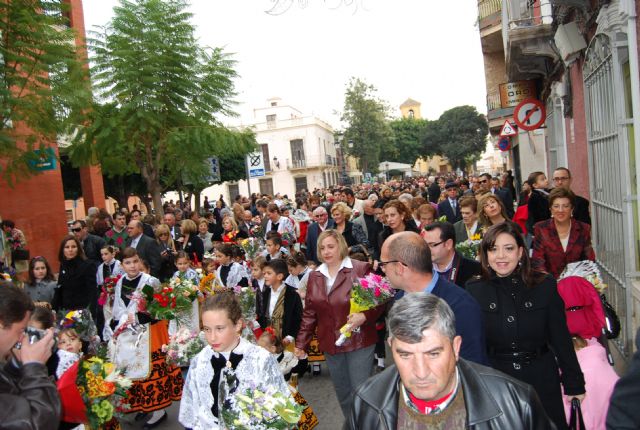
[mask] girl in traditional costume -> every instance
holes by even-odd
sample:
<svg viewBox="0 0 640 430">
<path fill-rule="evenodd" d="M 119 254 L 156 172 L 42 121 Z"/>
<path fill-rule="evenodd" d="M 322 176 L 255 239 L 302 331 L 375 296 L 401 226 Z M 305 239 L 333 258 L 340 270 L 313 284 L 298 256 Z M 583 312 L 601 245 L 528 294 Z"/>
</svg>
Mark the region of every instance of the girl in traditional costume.
<svg viewBox="0 0 640 430">
<path fill-rule="evenodd" d="M 248 389 L 258 387 L 269 388 L 289 396 L 289 390 L 275 358 L 266 350 L 243 339 L 240 335 L 243 325 L 241 308 L 235 296 L 230 292 L 224 292 L 208 297 L 203 308 L 202 319 L 205 337 L 208 344 L 197 356 L 192 359 L 185 385 L 179 413 L 179 420 L 185 427 L 195 430 L 202 429 L 213 430 L 226 428 L 220 419 L 223 400 L 219 398 L 223 378 L 224 368 L 232 369 L 238 382 L 235 392 L 243 393 Z"/>
<path fill-rule="evenodd" d="M 122 365 L 122 359 L 127 361 L 127 377 L 139 376 L 129 391 L 130 412 L 138 412 L 137 420 L 144 419 L 148 413 L 153 413 L 143 428 L 152 429 L 167 418 L 166 408 L 174 401 L 180 399 L 183 381 L 180 369 L 166 364 L 166 355 L 162 350 L 162 344 L 169 344 L 168 327 L 168 320 L 153 320 L 148 314 L 141 312 L 139 295 L 146 284 L 156 288 L 160 286 L 158 279 L 142 272 L 139 256 L 134 248 L 126 248 L 123 252 L 122 265 L 126 274 L 116 284 L 112 319 L 105 323 L 104 336 L 109 339 L 113 337 L 111 346 L 117 351 L 128 350 L 130 357 L 115 354 L 116 364 Z"/>
</svg>

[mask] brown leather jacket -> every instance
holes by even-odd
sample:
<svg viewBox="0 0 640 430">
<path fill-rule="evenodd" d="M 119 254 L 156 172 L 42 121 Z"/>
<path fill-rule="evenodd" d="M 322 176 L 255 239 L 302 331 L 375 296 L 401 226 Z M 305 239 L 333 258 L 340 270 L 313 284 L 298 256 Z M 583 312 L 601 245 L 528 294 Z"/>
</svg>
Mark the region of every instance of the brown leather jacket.
<svg viewBox="0 0 640 430">
<path fill-rule="evenodd" d="M 356 279 L 365 275 L 371 269 L 368 263 L 352 260 L 353 269 L 345 268 L 339 271 L 331 291 L 327 296 L 326 278 L 318 271 L 314 271 L 309 274 L 305 304 L 301 325 L 296 341 L 296 347 L 306 351 L 317 326 L 317 333 L 320 351 L 333 355 L 357 350 L 374 344 L 378 341 L 375 326 L 376 320 L 383 312 L 386 306 L 382 305 L 364 312 L 367 321 L 360 327 L 360 332 L 354 333 L 342 346 L 338 347 L 334 344 L 340 335 L 339 329 L 346 323 L 350 308 L 350 301 L 351 287 Z"/>
</svg>

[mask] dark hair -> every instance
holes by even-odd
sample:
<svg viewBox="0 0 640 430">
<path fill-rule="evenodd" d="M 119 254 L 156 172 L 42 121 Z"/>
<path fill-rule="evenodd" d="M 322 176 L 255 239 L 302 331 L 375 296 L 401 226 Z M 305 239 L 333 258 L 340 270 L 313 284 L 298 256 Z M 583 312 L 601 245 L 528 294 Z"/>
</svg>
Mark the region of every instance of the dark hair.
<svg viewBox="0 0 640 430">
<path fill-rule="evenodd" d="M 436 222 L 430 224 L 424 227 L 425 232 L 432 231 L 436 229 L 440 229 L 440 240 L 443 241 L 452 240 L 455 248 L 455 244 L 456 246 L 455 229 L 451 223 L 447 222 L 436 221 Z"/>
<path fill-rule="evenodd" d="M 233 251 L 232 247 L 230 243 L 222 243 L 217 246 L 216 250 L 222 254 L 229 257 L 233 257 Z"/>
<path fill-rule="evenodd" d="M 528 287 L 533 287 L 542 281 L 546 275 L 542 272 L 536 271 L 532 269 L 528 252 L 523 235 L 521 233 L 519 226 L 513 222 L 506 221 L 492 226 L 485 231 L 479 250 L 480 261 L 482 266 L 482 275 L 483 279 L 488 280 L 495 274 L 489 265 L 488 258 L 488 251 L 494 246 L 498 236 L 502 234 L 507 234 L 514 238 L 518 247 L 523 250 L 518 266 L 517 270 Z"/>
<path fill-rule="evenodd" d="M 399 200 L 395 199 L 391 200 L 384 204 L 383 210 L 390 208 L 395 208 L 398 213 L 402 216 L 404 221 L 408 221 L 412 220 L 412 216 L 411 212 L 407 206 Z"/>
<path fill-rule="evenodd" d="M 11 220 L 10 220 L 6 219 L 8 220 L 3 220 L 1 224 L 2 224 L 2 227 L 8 227 L 12 229 L 16 228 L 15 227 L 15 223 Z"/>
<path fill-rule="evenodd" d="M 32 313 L 30 320 L 32 320 L 40 323 L 44 330 L 54 327 L 55 320 L 54 316 L 50 309 L 43 306 L 36 306 Z"/>
<path fill-rule="evenodd" d="M 73 221 L 72 225 L 75 224 L 80 224 L 82 228 L 88 227 L 85 220 L 78 219 Z"/>
<path fill-rule="evenodd" d="M 469 207 L 474 211 L 472 212 L 477 213 L 478 205 L 478 200 L 473 196 L 464 196 L 459 200 L 458 204 L 461 208 L 464 207 Z"/>
<path fill-rule="evenodd" d="M 535 172 L 530 173 L 527 179 L 527 183 L 533 188 L 533 186 L 537 180 L 539 176 L 544 175 L 545 175 L 544 172 L 539 171 L 535 171 Z"/>
<path fill-rule="evenodd" d="M 176 263 L 179 259 L 184 258 L 185 258 L 190 261 L 189 255 L 184 251 L 182 250 L 180 251 L 178 251 L 175 257 L 175 259 Z"/>
<path fill-rule="evenodd" d="M 138 209 L 134 209 L 130 212 L 130 216 L 134 214 L 133 213 L 137 212 L 138 213 L 142 216 L 142 212 Z"/>
<path fill-rule="evenodd" d="M 124 249 L 122 253 L 122 259 L 123 261 L 128 258 L 132 258 L 138 256 L 139 256 L 136 249 L 132 247 L 128 247 Z"/>
<path fill-rule="evenodd" d="M 555 187 L 549 194 L 549 208 L 551 208 L 555 200 L 560 198 L 564 198 L 568 199 L 572 208 L 576 207 L 575 206 L 575 201 L 576 197 L 574 193 L 570 190 L 560 187 Z"/>
<path fill-rule="evenodd" d="M 266 241 L 270 240 L 275 244 L 281 246 L 282 246 L 282 238 L 280 234 L 272 231 L 272 232 L 267 233 L 266 237 Z"/>
<path fill-rule="evenodd" d="M 29 283 L 35 286 L 36 280 L 33 274 L 33 270 L 35 266 L 35 264 L 39 262 L 44 263 L 47 272 L 44 278 L 45 281 L 50 281 L 55 280 L 48 261 L 44 257 L 40 256 L 36 256 L 30 260 L 29 266 L 28 271 L 29 269 Z"/>
<path fill-rule="evenodd" d="M 401 262 L 413 270 L 420 273 L 432 273 L 433 269 L 430 250 L 428 245 L 424 239 L 418 234 L 414 232 L 402 232 L 402 233 L 391 235 L 388 240 L 390 241 L 388 250 L 389 260 L 396 260 Z"/>
<path fill-rule="evenodd" d="M 242 309 L 234 293 L 229 291 L 230 292 L 223 292 L 213 295 L 209 295 L 205 301 L 202 310 L 202 314 L 208 311 L 222 310 L 226 311 L 229 319 L 235 324 L 242 318 Z"/>
<path fill-rule="evenodd" d="M 277 274 L 275 275 L 282 274 L 283 276 L 283 282 L 289 274 L 287 264 L 284 259 L 277 258 L 269 261 L 264 266 L 263 270 L 269 268 L 273 270 Z"/>
<path fill-rule="evenodd" d="M 264 199 L 260 199 L 256 201 L 256 207 L 261 207 L 266 208 L 268 207 L 268 203 Z"/>
<path fill-rule="evenodd" d="M 351 197 L 355 197 L 353 190 L 350 188 L 345 188 L 340 192 Z"/>
<path fill-rule="evenodd" d="M 282 338 L 275 332 L 271 326 L 268 326 L 263 332 L 260 336 L 261 337 L 267 335 L 268 335 L 273 346 L 275 347 L 276 353 L 281 353 L 283 350 Z"/>
<path fill-rule="evenodd" d="M 267 212 L 276 212 L 280 214 L 280 209 L 277 204 L 273 203 L 271 203 L 267 205 Z"/>
<path fill-rule="evenodd" d="M 8 283 L 0 288 L 0 322 L 4 328 L 9 328 L 12 324 L 23 320 L 27 312 L 33 312 L 35 308 L 34 303 L 24 290 L 15 286 L 11 283 Z"/>
<path fill-rule="evenodd" d="M 572 178 L 571 172 L 568 168 L 564 167 L 557 167 L 554 171 L 562 170 L 566 172 L 569 178 Z"/>
<path fill-rule="evenodd" d="M 81 244 L 77 238 L 73 235 L 66 235 L 63 239 L 60 245 L 59 250 L 58 258 L 60 263 L 64 262 L 66 259 L 64 255 L 64 248 L 68 241 L 73 241 L 76 243 L 78 251 L 76 256 L 85 261 L 86 257 L 83 249 Z"/>
<path fill-rule="evenodd" d="M 233 258 L 243 258 L 245 257 L 245 253 L 244 249 L 240 246 L 236 244 L 231 244 L 232 259 Z"/>
<path fill-rule="evenodd" d="M 112 245 L 106 245 L 106 244 L 100 248 L 102 249 L 100 250 L 106 249 L 109 253 L 116 254 L 119 250 L 120 249 Z"/>
<path fill-rule="evenodd" d="M 287 264 L 288 266 L 295 267 L 299 265 L 302 266 L 306 266 L 307 264 L 307 260 L 305 255 L 303 252 L 295 251 L 287 258 Z"/>
</svg>

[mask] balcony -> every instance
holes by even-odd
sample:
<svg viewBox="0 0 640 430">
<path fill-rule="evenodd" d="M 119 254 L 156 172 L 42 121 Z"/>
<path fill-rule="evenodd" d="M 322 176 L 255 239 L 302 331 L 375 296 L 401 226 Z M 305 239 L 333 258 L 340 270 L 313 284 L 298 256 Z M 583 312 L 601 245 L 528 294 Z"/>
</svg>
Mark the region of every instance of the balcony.
<svg viewBox="0 0 640 430">
<path fill-rule="evenodd" d="M 490 31 L 494 28 L 500 26 L 501 22 L 502 0 L 478 0 L 478 21 L 481 37 L 484 37 L 486 31 Z"/>
<path fill-rule="evenodd" d="M 507 74 L 510 81 L 544 78 L 552 68 L 552 64 L 557 57 L 550 44 L 554 34 L 551 0 L 503 0 L 503 4 L 506 8 L 506 15 L 505 22 L 503 22 L 503 37 L 505 41 Z"/>
<path fill-rule="evenodd" d="M 496 89 L 489 92 L 487 96 L 487 118 L 489 125 L 490 132 L 493 134 L 499 132 L 504 123 L 505 119 L 513 116 L 513 107 L 502 108 L 499 90 Z"/>
<path fill-rule="evenodd" d="M 337 162 L 336 158 L 329 155 L 324 156 L 313 156 L 302 158 L 290 159 L 286 159 L 286 165 L 287 169 L 291 171 L 309 169 L 323 167 L 337 166 Z"/>
</svg>

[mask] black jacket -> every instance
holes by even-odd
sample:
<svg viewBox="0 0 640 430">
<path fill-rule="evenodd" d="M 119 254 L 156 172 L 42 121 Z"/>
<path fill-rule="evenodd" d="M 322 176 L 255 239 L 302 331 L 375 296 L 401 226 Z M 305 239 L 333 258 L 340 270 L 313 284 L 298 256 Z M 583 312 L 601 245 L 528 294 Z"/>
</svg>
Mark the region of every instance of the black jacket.
<svg viewBox="0 0 640 430">
<path fill-rule="evenodd" d="M 512 429 L 543 430 L 556 429 L 546 415 L 537 395 L 531 386 L 485 366 L 459 359 L 457 366 L 461 380 L 467 416 L 467 429 L 477 430 Z M 352 410 L 344 425 L 344 430 L 371 430 L 396 430 L 399 398 L 400 378 L 396 366 L 392 365 L 383 372 L 369 379 L 361 385 L 354 395 Z"/>
<path fill-rule="evenodd" d="M 463 288 L 465 288 L 467 281 L 476 276 L 481 275 L 481 266 L 480 262 L 463 257 L 459 252 L 456 252 L 454 258 L 451 271 L 447 273 L 448 275 L 446 280 Z"/>
<path fill-rule="evenodd" d="M 55 310 L 76 310 L 89 308 L 94 318 L 96 317 L 97 297 L 96 267 L 91 260 L 85 260 L 78 257 L 71 260 L 65 260 L 61 265 L 58 281 L 59 287 L 56 289 L 52 305 Z"/>
<path fill-rule="evenodd" d="M 575 204 L 573 212 L 573 218 L 577 220 L 591 225 L 591 219 L 589 209 L 590 202 L 586 198 L 576 195 L 575 200 Z"/>
<path fill-rule="evenodd" d="M 0 411 L 0 428 L 5 429 L 36 430 L 57 430 L 60 421 L 61 411 L 61 404 L 56 385 L 48 376 L 46 367 L 39 363 L 29 363 L 22 366 L 18 369 L 8 369 L 14 365 L 9 362 L 0 372 L 0 397 L 2 401 L 2 407 Z"/>
<path fill-rule="evenodd" d="M 551 217 L 549 206 L 548 194 L 546 194 L 534 188 L 531 193 L 527 204 L 528 210 L 527 231 L 533 234 L 533 226 L 538 222 L 546 220 Z"/>
<path fill-rule="evenodd" d="M 141 259 L 147 262 L 149 266 L 151 275 L 157 278 L 160 276 L 162 263 L 160 246 L 158 244 L 156 240 L 152 239 L 146 235 L 142 233 L 136 247 L 136 250 Z M 127 240 L 127 246 L 131 246 L 133 238 L 129 237 Z"/>
<path fill-rule="evenodd" d="M 302 318 L 302 302 L 300 297 L 295 288 L 285 284 L 284 297 L 284 311 L 281 334 L 283 339 L 287 336 L 291 336 L 295 339 L 299 331 Z M 257 308 L 258 316 L 257 320 L 263 329 L 270 325 L 268 314 L 271 296 L 271 288 L 266 285 L 260 301 L 261 305 L 260 309 Z"/>
<path fill-rule="evenodd" d="M 97 266 L 102 263 L 101 252 L 102 247 L 105 246 L 106 242 L 102 237 L 91 234 L 88 234 L 86 238 L 82 243 L 83 250 L 87 258 L 93 261 Z"/>
<path fill-rule="evenodd" d="M 321 233 L 320 228 L 317 222 L 313 222 L 307 229 L 306 244 L 306 257 L 309 262 L 319 263 L 317 252 L 317 241 L 320 234 Z M 334 228 L 335 222 L 330 218 L 327 223 L 326 229 Z"/>
<path fill-rule="evenodd" d="M 381 249 L 384 242 L 387 238 L 393 234 L 392 229 L 388 226 L 384 226 L 378 237 L 378 241 L 377 246 L 374 247 L 374 259 L 379 261 Z M 405 231 L 409 231 L 419 233 L 420 231 L 413 219 L 405 222 Z"/>
<path fill-rule="evenodd" d="M 549 275 L 533 287 L 527 287 L 519 274 L 514 274 L 506 277 L 495 277 L 490 280 L 473 280 L 466 284 L 467 290 L 479 303 L 484 315 L 487 346 L 492 367 L 532 385 L 536 390 L 550 418 L 556 423 L 565 422 L 565 417 L 560 386 L 561 382 L 567 395 L 577 395 L 585 392 L 584 380 L 567 326 L 564 303 L 557 291 L 556 281 Z M 506 355 L 515 352 L 536 352 L 537 356 L 522 364 L 507 358 Z"/>
<path fill-rule="evenodd" d="M 616 384 L 611 398 L 606 421 L 606 427 L 610 430 L 630 430 L 640 428 L 640 395 L 640 330 L 637 331 L 636 338 L 636 345 L 637 349 L 627 369 L 626 373 Z"/>
<path fill-rule="evenodd" d="M 201 238 L 196 234 L 190 234 L 187 242 L 183 242 L 183 251 L 189 256 L 190 260 L 194 263 L 198 262 L 202 262 L 204 254 L 204 245 Z"/>
</svg>

